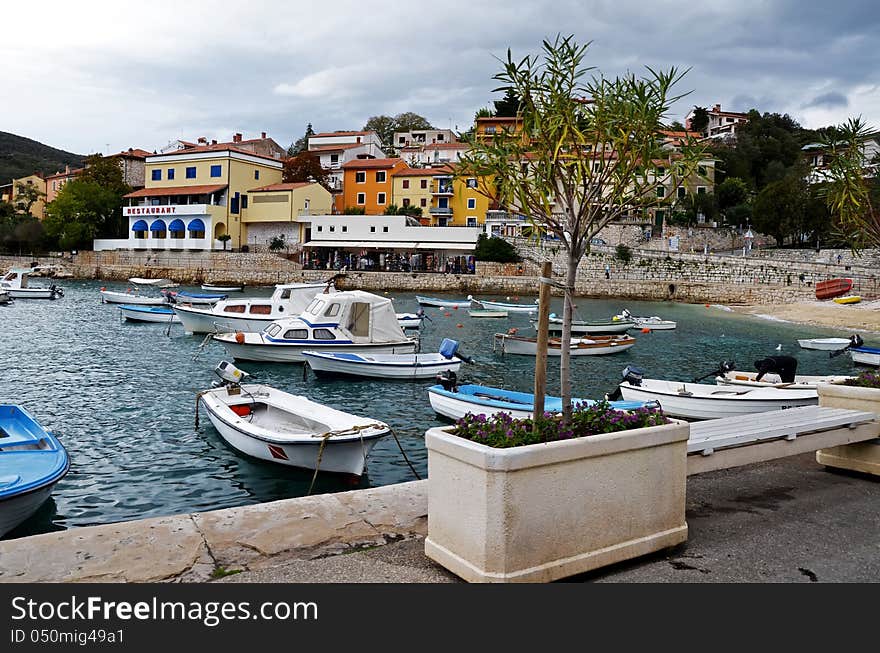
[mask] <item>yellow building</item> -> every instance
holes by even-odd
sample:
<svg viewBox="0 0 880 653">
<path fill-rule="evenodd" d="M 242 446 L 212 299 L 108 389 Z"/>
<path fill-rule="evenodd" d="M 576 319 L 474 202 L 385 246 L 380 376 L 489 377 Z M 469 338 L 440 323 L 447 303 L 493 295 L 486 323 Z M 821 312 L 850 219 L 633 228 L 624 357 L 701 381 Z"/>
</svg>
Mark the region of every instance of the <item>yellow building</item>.
<svg viewBox="0 0 880 653">
<path fill-rule="evenodd" d="M 310 239 L 309 229 L 311 216 L 332 214 L 333 196 L 329 191 L 318 183 L 310 182 L 273 184 L 250 189 L 248 193 L 248 206 L 242 211 L 242 219 L 245 229 L 245 241 L 250 247 L 269 245 L 273 238 L 282 237 L 288 246 L 304 242 Z"/>
<path fill-rule="evenodd" d="M 435 207 L 434 197 L 435 175 L 445 174 L 445 170 L 430 168 L 407 168 L 396 171 L 392 179 L 393 184 L 392 195 L 392 203 L 399 207 L 406 207 L 411 206 L 420 208 L 422 213 L 419 219 L 424 224 L 428 225 L 436 222 L 432 217 L 431 208 Z"/>
<path fill-rule="evenodd" d="M 252 188 L 281 183 L 282 177 L 282 161 L 224 144 L 196 147 L 147 157 L 145 164 L 145 188 L 126 195 L 129 205 L 123 208 L 124 216 L 129 218 L 129 242 L 118 246 L 140 249 L 211 249 L 224 246 L 217 241 L 221 236 L 230 235 L 228 246 L 237 248 L 246 243 L 246 229 L 243 223 L 243 216 L 249 208 L 249 192 Z M 112 248 L 96 241 L 96 248 Z"/>
<path fill-rule="evenodd" d="M 456 177 L 452 179 L 452 192 L 451 203 L 453 219 L 450 225 L 455 226 L 480 226 L 485 223 L 487 211 L 494 206 L 494 200 L 489 198 L 494 194 L 494 186 L 488 177 Z"/>
<path fill-rule="evenodd" d="M 12 180 L 12 188 L 11 201 L 17 211 L 21 213 L 29 212 L 33 216 L 41 220 L 45 218 L 46 181 L 41 175 L 35 173 L 29 176 Z M 36 189 L 39 195 L 38 199 L 31 205 L 29 211 L 19 189 L 20 183 Z"/>
</svg>

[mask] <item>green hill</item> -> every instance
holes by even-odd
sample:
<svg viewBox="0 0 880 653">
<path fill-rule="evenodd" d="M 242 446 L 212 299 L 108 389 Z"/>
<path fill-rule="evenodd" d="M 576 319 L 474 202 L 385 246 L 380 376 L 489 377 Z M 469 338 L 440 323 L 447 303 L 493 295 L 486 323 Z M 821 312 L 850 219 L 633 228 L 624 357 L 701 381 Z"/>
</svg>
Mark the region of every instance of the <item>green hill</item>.
<svg viewBox="0 0 880 653">
<path fill-rule="evenodd" d="M 0 185 L 10 183 L 11 179 L 27 176 L 37 171 L 47 175 L 53 174 L 58 171 L 64 170 L 66 164 L 74 168 L 81 167 L 86 156 L 71 153 L 45 145 L 34 140 L 9 133 L 0 131 Z"/>
</svg>

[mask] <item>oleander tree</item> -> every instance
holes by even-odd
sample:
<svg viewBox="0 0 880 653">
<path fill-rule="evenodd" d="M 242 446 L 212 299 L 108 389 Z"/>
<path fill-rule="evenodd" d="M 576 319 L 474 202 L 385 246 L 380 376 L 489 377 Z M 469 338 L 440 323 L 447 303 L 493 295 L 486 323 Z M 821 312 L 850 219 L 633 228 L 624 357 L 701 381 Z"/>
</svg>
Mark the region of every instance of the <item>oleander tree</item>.
<svg viewBox="0 0 880 653">
<path fill-rule="evenodd" d="M 578 44 L 573 36 L 544 40 L 541 53 L 515 60 L 509 50 L 496 79 L 502 85 L 494 91 L 510 91 L 519 99 L 518 128 L 496 134 L 490 139 L 474 136 L 457 175 L 493 179 L 492 199 L 504 209 L 527 216 L 536 234 L 554 234 L 566 255 L 560 375 L 564 423 L 570 421 L 572 412 L 570 366 L 570 349 L 574 291 L 578 266 L 597 233 L 614 219 L 656 207 L 667 207 L 676 190 L 689 177 L 695 176 L 705 150 L 689 137 L 673 150 L 662 137 L 671 106 L 683 96 L 672 92 L 686 72 L 673 68 L 663 72 L 648 67 L 642 76 L 631 73 L 611 78 L 586 65 L 587 44 Z"/>
</svg>

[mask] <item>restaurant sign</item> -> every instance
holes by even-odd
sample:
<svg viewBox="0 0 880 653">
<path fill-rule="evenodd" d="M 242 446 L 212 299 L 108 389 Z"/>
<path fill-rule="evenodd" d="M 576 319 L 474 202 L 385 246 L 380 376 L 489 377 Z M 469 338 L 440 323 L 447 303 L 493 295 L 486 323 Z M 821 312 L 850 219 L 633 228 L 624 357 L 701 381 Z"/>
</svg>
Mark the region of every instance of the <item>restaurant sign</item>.
<svg viewBox="0 0 880 653">
<path fill-rule="evenodd" d="M 160 205 L 138 206 L 123 207 L 123 215 L 126 217 L 141 216 L 184 215 L 203 215 L 208 213 L 206 204 L 188 204 L 186 205 Z"/>
</svg>

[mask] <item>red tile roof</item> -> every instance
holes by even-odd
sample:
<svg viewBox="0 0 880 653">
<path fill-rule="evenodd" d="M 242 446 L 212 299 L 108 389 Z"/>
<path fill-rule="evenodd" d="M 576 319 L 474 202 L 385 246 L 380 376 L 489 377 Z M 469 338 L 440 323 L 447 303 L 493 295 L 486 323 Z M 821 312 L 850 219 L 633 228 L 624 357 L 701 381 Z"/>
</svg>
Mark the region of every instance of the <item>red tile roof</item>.
<svg viewBox="0 0 880 653">
<path fill-rule="evenodd" d="M 365 146 L 365 143 L 352 143 L 350 144 L 319 145 L 309 147 L 308 151 L 313 152 L 340 151 L 353 148 Z"/>
<path fill-rule="evenodd" d="M 78 168 L 76 169 L 72 169 L 68 171 L 59 172 L 49 176 L 44 177 L 46 180 L 63 177 L 77 176 L 81 174 L 86 168 Z"/>
<path fill-rule="evenodd" d="M 451 174 L 451 168 L 447 167 L 433 168 L 412 168 L 408 167 L 395 171 L 394 176 L 396 177 L 413 176 L 423 176 L 446 175 Z"/>
<path fill-rule="evenodd" d="M 390 168 L 394 166 L 398 163 L 403 163 L 403 159 L 399 158 L 386 158 L 384 159 L 359 159 L 348 162 L 342 165 L 342 169 L 363 169 L 386 168 Z"/>
<path fill-rule="evenodd" d="M 149 157 L 158 156 L 162 156 L 187 155 L 195 153 L 212 152 L 224 152 L 226 151 L 244 154 L 273 161 L 280 161 L 280 160 L 270 156 L 260 154 L 247 150 L 226 144 L 219 143 L 214 145 L 205 145 L 194 147 L 188 147 L 184 149 L 171 151 L 164 154 L 150 154 Z"/>
<path fill-rule="evenodd" d="M 476 122 L 513 122 L 522 121 L 522 118 L 518 117 L 480 117 L 482 118 L 477 118 Z"/>
<path fill-rule="evenodd" d="M 226 184 L 220 185 L 205 185 L 176 187 L 156 188 L 146 188 L 132 192 L 124 196 L 126 198 L 159 197 L 181 195 L 193 195 L 210 194 L 226 188 Z"/>
<path fill-rule="evenodd" d="M 276 191 L 292 190 L 311 185 L 318 182 L 292 182 L 290 183 L 282 183 L 269 185 L 251 189 L 247 192 Z"/>
<path fill-rule="evenodd" d="M 321 138 L 325 137 L 346 136 L 366 135 L 373 132 L 369 131 L 336 131 L 334 132 L 326 132 L 317 134 L 313 134 L 310 138 Z"/>
<path fill-rule="evenodd" d="M 116 157 L 143 158 L 154 155 L 154 153 L 138 148 L 130 148 L 132 149 L 122 151 L 108 156 Z"/>
</svg>

